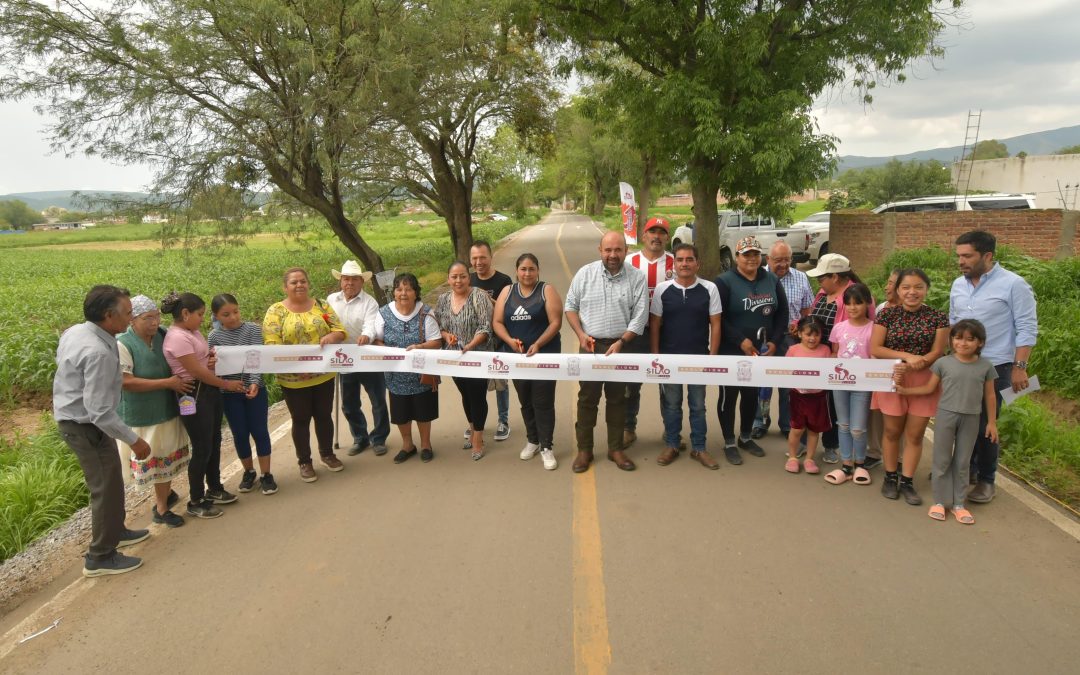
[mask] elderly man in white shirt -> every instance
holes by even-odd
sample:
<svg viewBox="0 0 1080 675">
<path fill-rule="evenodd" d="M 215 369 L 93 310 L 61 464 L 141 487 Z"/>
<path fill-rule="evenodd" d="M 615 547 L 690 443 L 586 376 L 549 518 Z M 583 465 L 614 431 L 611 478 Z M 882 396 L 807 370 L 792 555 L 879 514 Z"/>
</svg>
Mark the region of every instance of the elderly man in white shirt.
<svg viewBox="0 0 1080 675">
<path fill-rule="evenodd" d="M 390 431 L 389 417 L 386 399 L 386 386 L 383 372 L 353 373 L 339 373 L 341 388 L 341 405 L 353 437 L 353 443 L 346 453 L 353 457 L 371 446 L 378 457 L 387 453 L 386 440 Z M 374 298 L 363 292 L 364 282 L 372 276 L 355 261 L 347 260 L 340 270 L 332 270 L 333 276 L 339 280 L 341 290 L 328 296 L 328 301 L 341 320 L 347 332 L 347 340 L 360 345 L 370 344 L 374 337 L 375 320 L 378 314 L 378 305 Z M 369 432 L 367 419 L 361 408 L 361 386 L 368 393 L 374 427 Z"/>
</svg>

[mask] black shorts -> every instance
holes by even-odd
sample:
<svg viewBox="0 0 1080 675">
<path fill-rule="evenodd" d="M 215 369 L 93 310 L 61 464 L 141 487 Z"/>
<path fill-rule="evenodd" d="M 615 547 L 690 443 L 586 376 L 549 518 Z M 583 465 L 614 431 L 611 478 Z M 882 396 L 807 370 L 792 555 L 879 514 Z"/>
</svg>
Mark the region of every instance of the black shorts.
<svg viewBox="0 0 1080 675">
<path fill-rule="evenodd" d="M 406 424 L 412 422 L 429 422 L 438 418 L 438 391 L 428 391 L 410 395 L 399 395 L 389 392 L 390 423 L 395 424 Z"/>
</svg>

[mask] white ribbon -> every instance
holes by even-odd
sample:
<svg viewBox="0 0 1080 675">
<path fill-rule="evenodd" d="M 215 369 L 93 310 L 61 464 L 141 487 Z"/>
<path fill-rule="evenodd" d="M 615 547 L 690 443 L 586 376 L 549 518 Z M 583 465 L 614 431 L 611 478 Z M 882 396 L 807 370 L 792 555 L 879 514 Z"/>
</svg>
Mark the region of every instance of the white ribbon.
<svg viewBox="0 0 1080 675">
<path fill-rule="evenodd" d="M 470 351 L 463 355 L 457 350 L 408 350 L 386 347 L 347 345 L 324 346 L 217 346 L 217 374 L 224 375 L 248 372 L 271 373 L 354 372 L 408 372 L 457 377 L 662 383 L 875 391 L 893 391 L 893 366 L 899 361 L 887 359 L 853 359 L 633 354 L 598 355 L 588 354 L 539 354 L 529 357 L 515 353 Z"/>
</svg>

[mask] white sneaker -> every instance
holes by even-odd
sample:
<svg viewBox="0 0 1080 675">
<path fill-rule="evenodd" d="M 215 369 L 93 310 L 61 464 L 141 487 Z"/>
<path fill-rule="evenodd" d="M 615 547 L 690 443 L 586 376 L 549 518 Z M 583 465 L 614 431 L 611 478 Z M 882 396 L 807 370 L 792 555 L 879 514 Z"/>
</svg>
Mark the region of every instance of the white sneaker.
<svg viewBox="0 0 1080 675">
<path fill-rule="evenodd" d="M 533 458 L 540 449 L 538 444 L 528 443 L 528 441 L 520 453 L 520 459 L 525 460 L 529 460 Z"/>
<path fill-rule="evenodd" d="M 544 470 L 555 470 L 559 466 L 552 450 L 548 448 L 544 448 L 539 451 L 543 461 Z"/>
</svg>

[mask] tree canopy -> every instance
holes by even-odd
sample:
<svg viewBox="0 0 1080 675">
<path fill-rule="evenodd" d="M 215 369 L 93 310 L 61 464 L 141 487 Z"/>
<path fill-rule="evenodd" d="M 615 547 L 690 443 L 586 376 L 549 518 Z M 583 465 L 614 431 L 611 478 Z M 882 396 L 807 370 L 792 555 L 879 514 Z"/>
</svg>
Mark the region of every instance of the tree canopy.
<svg viewBox="0 0 1080 675">
<path fill-rule="evenodd" d="M 50 128 L 55 146 L 125 162 L 140 161 L 157 167 L 154 191 L 188 201 L 219 186 L 241 191 L 269 184 L 324 218 L 337 237 L 369 270 L 382 271 L 382 259 L 363 239 L 353 221 L 367 212 L 355 204 L 374 205 L 403 185 L 446 219 L 459 256 L 471 243 L 471 196 L 476 144 L 503 119 L 525 128 L 543 116 L 547 104 L 531 97 L 547 94 L 538 79 L 542 64 L 509 19 L 507 0 L 408 2 L 401 0 L 311 0 L 301 3 L 284 0 L 112 0 L 106 2 L 60 1 L 9 0 L 0 7 L 5 33 L 0 39 L 0 59 L 13 66 L 0 80 L 0 99 L 42 95 L 58 121 Z"/>
<path fill-rule="evenodd" d="M 563 64 L 575 67 L 634 97 L 634 114 L 650 117 L 653 136 L 679 166 L 686 167 L 694 199 L 694 212 L 697 223 L 716 223 L 718 190 L 733 205 L 751 199 L 764 211 L 779 211 L 787 197 L 828 174 L 836 139 L 819 131 L 811 114 L 812 101 L 828 87 L 852 82 L 868 98 L 878 80 L 903 77 L 903 69 L 912 59 L 942 53 L 935 40 L 944 27 L 943 16 L 961 6 L 960 0 L 901 0 L 885 5 L 854 0 L 822 0 L 812 3 L 796 0 L 644 0 L 633 3 L 616 0 L 540 0 L 544 29 L 577 49 Z M 711 274 L 720 267 L 718 239 L 715 228 L 698 227 L 703 274 Z"/>
<path fill-rule="evenodd" d="M 894 158 L 883 166 L 848 170 L 836 179 L 834 189 L 827 206 L 831 210 L 846 208 L 871 207 L 888 202 L 922 196 L 949 194 L 953 192 L 949 168 L 936 160 L 921 162 L 914 160 L 905 163 Z"/>
<path fill-rule="evenodd" d="M 1009 152 L 1005 144 L 994 139 L 979 141 L 968 156 L 969 159 L 978 160 L 1009 158 Z"/>
<path fill-rule="evenodd" d="M 29 228 L 33 225 L 44 221 L 42 214 L 31 208 L 24 202 L 20 200 L 6 200 L 0 202 L 0 227 L 9 227 L 17 229 L 25 229 Z"/>
</svg>

